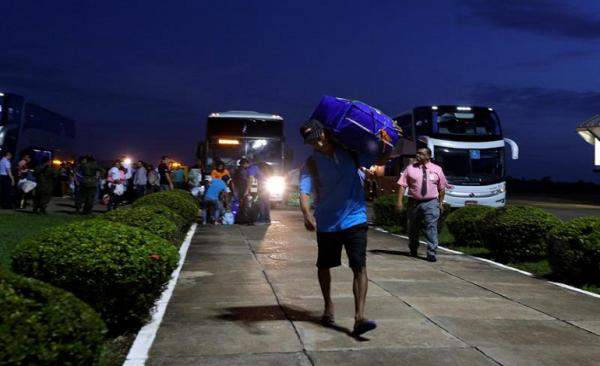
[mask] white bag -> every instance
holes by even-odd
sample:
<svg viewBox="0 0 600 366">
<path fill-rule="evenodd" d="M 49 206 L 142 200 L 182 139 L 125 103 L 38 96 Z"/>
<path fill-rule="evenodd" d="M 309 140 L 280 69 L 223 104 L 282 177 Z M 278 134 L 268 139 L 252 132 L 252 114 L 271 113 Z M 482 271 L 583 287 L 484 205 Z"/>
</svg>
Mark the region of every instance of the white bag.
<svg viewBox="0 0 600 366">
<path fill-rule="evenodd" d="M 19 189 L 25 193 L 28 193 L 32 191 L 37 185 L 37 183 L 26 179 L 21 179 L 17 184 L 18 189 Z"/>
<path fill-rule="evenodd" d="M 118 196 L 120 196 L 124 194 L 125 190 L 125 186 L 122 184 L 117 184 L 114 189 L 114 194 Z"/>
<path fill-rule="evenodd" d="M 225 213 L 223 217 L 223 224 L 227 225 L 231 225 L 234 224 L 235 219 L 233 213 L 229 211 Z"/>
</svg>

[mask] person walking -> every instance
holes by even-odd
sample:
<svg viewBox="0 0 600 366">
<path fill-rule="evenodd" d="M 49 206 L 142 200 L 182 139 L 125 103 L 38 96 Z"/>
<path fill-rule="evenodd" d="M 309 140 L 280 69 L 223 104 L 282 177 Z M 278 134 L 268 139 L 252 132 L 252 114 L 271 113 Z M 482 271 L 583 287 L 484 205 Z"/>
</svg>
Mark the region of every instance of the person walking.
<svg viewBox="0 0 600 366">
<path fill-rule="evenodd" d="M 353 272 L 353 291 L 355 303 L 355 319 L 353 335 L 358 336 L 376 328 L 377 324 L 365 317 L 365 306 L 368 287 L 368 280 L 366 264 L 367 232 L 367 209 L 361 181 L 357 171 L 360 166 L 371 166 L 375 162 L 373 157 L 363 154 L 353 153 L 334 143 L 329 134 L 317 120 L 311 120 L 302 126 L 300 131 L 305 143 L 311 145 L 314 149 L 301 170 L 299 179 L 300 203 L 306 229 L 317 232 L 318 256 L 316 265 L 318 269 L 318 277 L 324 301 L 324 310 L 321 321 L 325 326 L 334 324 L 334 305 L 331 298 L 331 276 L 330 269 L 341 265 L 341 251 L 344 246 Z M 315 207 L 314 216 L 310 209 L 310 196 L 314 198 Z M 382 157 L 381 162 L 385 161 L 388 157 Z"/>
<path fill-rule="evenodd" d="M 91 214 L 98 189 L 98 183 L 102 170 L 98 165 L 93 156 L 86 156 L 82 161 L 79 172 L 81 176 L 79 189 L 80 201 L 83 206 L 82 214 L 86 215 Z"/>
<path fill-rule="evenodd" d="M 147 174 L 148 188 L 150 193 L 154 193 L 159 191 L 160 189 L 160 178 L 158 172 L 154 167 L 153 165 L 149 164 L 147 167 Z"/>
<path fill-rule="evenodd" d="M 57 174 L 51 165 L 51 160 L 47 157 L 42 158 L 40 166 L 35 171 L 36 185 L 34 197 L 34 202 L 33 213 L 46 214 L 46 208 L 51 199 Z"/>
<path fill-rule="evenodd" d="M 163 156 L 158 166 L 158 171 L 160 182 L 160 190 L 164 191 L 173 190 L 173 184 L 171 178 L 171 171 L 169 167 L 169 160 L 168 156 Z"/>
<path fill-rule="evenodd" d="M 15 184 L 15 179 L 12 172 L 11 160 L 12 158 L 12 152 L 6 151 L 3 155 L 2 159 L 0 159 L 0 204 L 1 208 L 6 209 L 12 209 L 12 191 Z"/>
<path fill-rule="evenodd" d="M 136 165 L 136 169 L 133 175 L 133 183 L 135 195 L 135 199 L 145 196 L 146 189 L 148 182 L 147 171 L 144 162 L 140 160 Z"/>
<path fill-rule="evenodd" d="M 431 162 L 432 151 L 428 148 L 424 147 L 417 150 L 415 163 L 408 165 L 402 173 L 398 183 L 399 187 L 398 198 L 396 207 L 398 211 L 404 209 L 403 198 L 408 188 L 408 205 L 407 209 L 410 256 L 416 257 L 419 244 L 419 234 L 422 228 L 425 234 L 427 242 L 427 254 L 426 259 L 431 262 L 437 262 L 436 254 L 438 243 L 437 223 L 443 210 L 443 200 L 448 183 L 441 167 Z"/>
</svg>

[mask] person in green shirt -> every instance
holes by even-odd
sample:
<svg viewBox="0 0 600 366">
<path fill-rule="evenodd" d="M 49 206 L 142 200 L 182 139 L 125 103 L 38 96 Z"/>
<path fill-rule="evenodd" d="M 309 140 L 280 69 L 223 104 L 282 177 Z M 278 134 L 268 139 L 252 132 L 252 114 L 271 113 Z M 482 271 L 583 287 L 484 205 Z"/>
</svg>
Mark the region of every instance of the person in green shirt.
<svg viewBox="0 0 600 366">
<path fill-rule="evenodd" d="M 35 189 L 33 213 L 46 214 L 46 209 L 51 198 L 57 176 L 57 171 L 51 166 L 49 157 L 44 157 L 41 162 L 41 163 L 34 173 L 36 179 L 37 185 Z"/>
<path fill-rule="evenodd" d="M 102 168 L 97 163 L 93 156 L 86 156 L 82 161 L 79 170 L 81 176 L 80 187 L 81 202 L 83 203 L 83 209 L 82 214 L 86 215 L 91 213 L 97 191 L 99 177 L 102 173 Z"/>
</svg>

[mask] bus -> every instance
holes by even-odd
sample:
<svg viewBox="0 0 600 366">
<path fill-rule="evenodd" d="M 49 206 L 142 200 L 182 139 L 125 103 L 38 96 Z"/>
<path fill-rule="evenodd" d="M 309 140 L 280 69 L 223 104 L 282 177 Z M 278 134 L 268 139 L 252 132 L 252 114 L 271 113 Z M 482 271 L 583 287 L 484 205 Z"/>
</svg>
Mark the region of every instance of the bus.
<svg viewBox="0 0 600 366">
<path fill-rule="evenodd" d="M 205 140 L 198 145 L 197 156 L 207 169 L 217 160 L 221 160 L 232 173 L 237 167 L 240 158 L 246 158 L 252 163 L 264 163 L 270 166 L 271 174 L 267 180 L 267 188 L 270 194 L 270 201 L 274 204 L 281 203 L 284 199 L 285 190 L 286 148 L 284 134 L 284 121 L 281 116 L 274 114 L 268 114 L 251 111 L 230 111 L 226 112 L 211 113 L 207 119 Z"/>
<path fill-rule="evenodd" d="M 36 165 L 44 157 L 57 160 L 66 160 L 73 157 L 76 133 L 74 121 L 40 106 L 32 102 L 25 97 L 16 94 L 0 92 L 0 152 L 9 151 L 19 158 L 28 153 Z"/>
<path fill-rule="evenodd" d="M 445 201 L 450 207 L 462 207 L 466 205 L 482 205 L 500 208 L 506 204 L 506 154 L 507 146 L 511 149 L 511 159 L 518 159 L 518 146 L 514 141 L 503 136 L 501 123 L 497 113 L 489 107 L 446 105 L 420 106 L 401 114 L 395 118 L 396 123 L 403 129 L 405 136 L 403 155 L 389 162 L 385 169 L 385 175 L 399 176 L 400 172 L 412 161 L 418 148 L 427 147 L 431 148 L 433 161 L 442 167 L 452 188 L 446 190 Z"/>
</svg>

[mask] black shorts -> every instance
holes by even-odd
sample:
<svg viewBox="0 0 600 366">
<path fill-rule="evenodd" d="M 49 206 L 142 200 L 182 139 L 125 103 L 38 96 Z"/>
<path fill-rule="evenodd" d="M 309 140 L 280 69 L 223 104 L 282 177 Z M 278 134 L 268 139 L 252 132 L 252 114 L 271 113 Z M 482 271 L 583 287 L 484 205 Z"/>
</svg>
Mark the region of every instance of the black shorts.
<svg viewBox="0 0 600 366">
<path fill-rule="evenodd" d="M 368 225 L 366 223 L 351 227 L 342 231 L 332 232 L 317 232 L 318 253 L 317 268 L 329 268 L 336 267 L 341 265 L 341 256 L 342 246 L 345 247 L 349 262 L 350 268 L 358 268 L 366 266 L 366 258 L 367 236 Z"/>
</svg>

